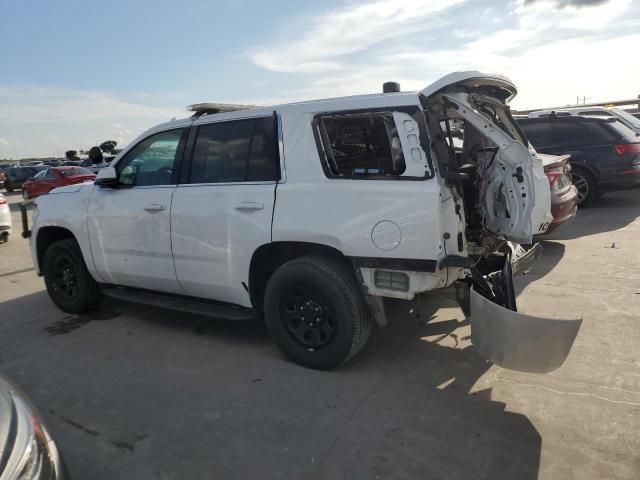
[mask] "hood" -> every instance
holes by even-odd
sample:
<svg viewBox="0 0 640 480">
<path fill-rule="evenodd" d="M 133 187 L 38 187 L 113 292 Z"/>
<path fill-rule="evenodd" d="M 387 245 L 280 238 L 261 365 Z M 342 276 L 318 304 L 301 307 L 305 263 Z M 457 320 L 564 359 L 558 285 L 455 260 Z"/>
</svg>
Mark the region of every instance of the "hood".
<svg viewBox="0 0 640 480">
<path fill-rule="evenodd" d="M 421 95 L 428 97 L 441 92 L 446 89 L 456 89 L 470 93 L 476 93 L 491 96 L 507 103 L 516 96 L 517 90 L 513 82 L 503 75 L 486 73 L 475 71 L 465 71 L 463 72 L 453 72 L 441 78 L 420 91 Z"/>
</svg>

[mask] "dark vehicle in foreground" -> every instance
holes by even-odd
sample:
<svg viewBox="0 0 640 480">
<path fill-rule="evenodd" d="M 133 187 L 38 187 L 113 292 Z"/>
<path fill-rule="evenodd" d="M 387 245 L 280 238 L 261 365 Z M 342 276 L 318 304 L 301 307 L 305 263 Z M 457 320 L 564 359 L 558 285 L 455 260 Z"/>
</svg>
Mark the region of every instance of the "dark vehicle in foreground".
<svg viewBox="0 0 640 480">
<path fill-rule="evenodd" d="M 16 480 L 20 479 L 39 480 L 61 480 L 67 478 L 57 447 L 44 424 L 34 408 L 24 394 L 6 378 L 0 375 L 0 480 Z"/>
<path fill-rule="evenodd" d="M 613 117 L 573 116 L 550 116 L 550 117 L 518 119 L 518 123 L 536 150 L 541 153 L 557 155 L 571 155 L 571 179 L 578 191 L 578 204 L 584 206 L 589 205 L 598 196 L 606 192 L 631 188 L 640 185 L 640 136 Z"/>
<path fill-rule="evenodd" d="M 48 169 L 50 167 L 43 165 L 39 166 L 25 166 L 11 167 L 5 171 L 5 175 L 4 186 L 7 192 L 11 193 L 15 190 L 20 190 L 27 179 L 34 176 L 40 171 Z"/>
<path fill-rule="evenodd" d="M 82 167 L 65 166 L 61 167 L 53 167 L 41 172 L 30 178 L 23 184 L 22 192 L 24 200 L 32 199 L 48 193 L 55 188 L 94 180 L 96 176 L 92 171 Z"/>
<path fill-rule="evenodd" d="M 549 234 L 560 226 L 567 223 L 573 219 L 577 213 L 578 199 L 578 190 L 572 183 L 570 175 L 571 168 L 569 164 L 570 155 L 559 156 L 543 154 L 537 154 L 543 160 L 544 171 L 549 181 L 551 192 L 551 211 L 553 219 L 545 234 Z"/>
</svg>

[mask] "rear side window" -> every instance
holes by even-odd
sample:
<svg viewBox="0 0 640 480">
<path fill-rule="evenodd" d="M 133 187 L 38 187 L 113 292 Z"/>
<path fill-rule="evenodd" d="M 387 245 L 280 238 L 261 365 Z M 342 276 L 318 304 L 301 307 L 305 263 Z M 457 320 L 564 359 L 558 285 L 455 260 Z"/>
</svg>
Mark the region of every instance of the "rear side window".
<svg viewBox="0 0 640 480">
<path fill-rule="evenodd" d="M 526 121 L 519 124 L 531 144 L 535 147 L 543 147 L 551 145 L 553 142 L 553 124 L 550 122 L 542 122 L 538 121 L 528 122 Z"/>
<path fill-rule="evenodd" d="M 558 122 L 555 126 L 555 133 L 556 141 L 553 143 L 572 145 L 592 145 L 600 143 L 606 143 L 614 140 L 610 132 L 604 128 L 600 122 Z"/>
<path fill-rule="evenodd" d="M 273 116 L 254 119 L 238 120 L 201 125 L 198 129 L 194 149 L 189 183 L 220 183 L 243 182 L 276 181 L 279 177 L 279 172 L 275 138 L 275 124 Z"/>
<path fill-rule="evenodd" d="M 392 112 L 368 112 L 367 113 L 320 116 L 317 125 L 328 168 L 332 176 L 340 177 L 375 176 L 400 176 L 406 171 L 406 165 L 401 143 Z"/>
<path fill-rule="evenodd" d="M 600 126 L 608 131 L 611 137 L 612 141 L 621 138 L 631 138 L 635 143 L 638 138 L 634 130 L 633 130 L 618 120 L 614 122 L 607 122 Z"/>
</svg>

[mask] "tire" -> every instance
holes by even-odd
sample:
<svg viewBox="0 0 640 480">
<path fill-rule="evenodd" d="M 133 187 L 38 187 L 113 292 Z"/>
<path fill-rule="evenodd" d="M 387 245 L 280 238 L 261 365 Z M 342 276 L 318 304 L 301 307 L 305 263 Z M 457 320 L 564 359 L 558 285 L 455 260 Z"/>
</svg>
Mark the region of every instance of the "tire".
<svg viewBox="0 0 640 480">
<path fill-rule="evenodd" d="M 53 243 L 45 252 L 43 263 L 43 272 L 46 286 L 49 296 L 59 309 L 65 312 L 74 314 L 94 310 L 102 298 L 102 293 L 99 287 L 88 271 L 77 242 L 73 239 L 64 239 Z"/>
<path fill-rule="evenodd" d="M 23 200 L 29 200 L 29 195 L 26 189 L 24 189 L 23 188 L 22 193 Z"/>
<path fill-rule="evenodd" d="M 5 183 L 5 188 L 8 193 L 12 193 L 14 189 L 12 184 L 8 182 Z"/>
<path fill-rule="evenodd" d="M 372 321 L 351 267 L 331 258 L 318 256 L 306 256 L 289 261 L 278 269 L 269 280 L 266 287 L 264 306 L 266 323 L 273 339 L 288 358 L 305 367 L 323 370 L 333 368 L 346 362 L 357 354 L 365 345 L 371 333 Z"/>
<path fill-rule="evenodd" d="M 586 207 L 592 204 L 595 199 L 598 195 L 597 186 L 596 182 L 592 174 L 585 170 L 580 168 L 574 168 L 571 172 L 571 180 L 578 190 L 578 205 L 582 207 Z"/>
<path fill-rule="evenodd" d="M 9 233 L 7 232 L 2 232 L 4 233 L 0 234 L 0 244 L 5 243 L 7 243 L 9 239 Z"/>
</svg>

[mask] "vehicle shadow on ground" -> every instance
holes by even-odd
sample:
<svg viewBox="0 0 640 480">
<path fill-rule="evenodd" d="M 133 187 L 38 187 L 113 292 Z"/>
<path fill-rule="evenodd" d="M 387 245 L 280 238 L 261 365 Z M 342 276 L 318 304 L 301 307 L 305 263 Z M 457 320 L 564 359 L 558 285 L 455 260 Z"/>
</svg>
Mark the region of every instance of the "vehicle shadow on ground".
<svg viewBox="0 0 640 480">
<path fill-rule="evenodd" d="M 585 208 L 579 208 L 576 217 L 570 224 L 559 227 L 556 231 L 543 238 L 547 240 L 570 240 L 585 236 L 617 230 L 630 224 L 640 216 L 640 189 L 635 189 L 619 192 L 610 192 L 595 200 L 592 206 Z"/>
<path fill-rule="evenodd" d="M 521 294 L 528 285 L 544 277 L 554 269 L 563 257 L 565 252 L 565 244 L 555 241 L 545 240 L 539 242 L 543 249 L 542 255 L 537 260 L 531 269 L 525 274 L 514 277 L 514 284 L 516 295 Z"/>
<path fill-rule="evenodd" d="M 68 464 L 72 478 L 107 479 L 198 478 L 205 472 L 208 478 L 311 478 L 315 479 L 428 478 L 500 478 L 537 479 L 542 438 L 526 416 L 504 410 L 506 405 L 491 399 L 491 390 L 471 391 L 490 366 L 468 346 L 468 325 L 461 313 L 453 318 L 439 316 L 439 306 L 449 306 L 436 298 L 421 307 L 421 320 L 409 313 L 406 303 L 388 302 L 389 326 L 375 331 L 368 347 L 347 365 L 329 372 L 310 371 L 285 360 L 270 340 L 263 322 L 234 323 L 120 302 L 106 301 L 96 313 L 68 317 L 51 305 L 43 292 L 0 303 L 4 322 L 12 326 L 0 335 L 0 370 L 14 378 L 38 406 L 49 423 Z M 63 334 L 52 335 L 51 327 L 62 320 L 81 325 Z"/>
</svg>

